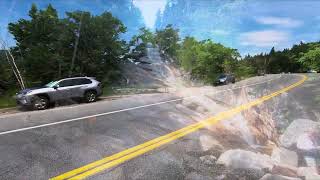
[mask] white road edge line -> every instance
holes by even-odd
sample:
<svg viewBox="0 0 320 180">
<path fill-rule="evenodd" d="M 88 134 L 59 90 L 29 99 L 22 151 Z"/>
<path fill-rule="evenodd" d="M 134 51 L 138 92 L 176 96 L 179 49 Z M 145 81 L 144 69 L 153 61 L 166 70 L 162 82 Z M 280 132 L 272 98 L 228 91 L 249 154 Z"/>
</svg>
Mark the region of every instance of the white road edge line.
<svg viewBox="0 0 320 180">
<path fill-rule="evenodd" d="M 77 121 L 94 117 L 102 116 L 106 115 L 113 114 L 121 112 L 129 111 L 137 109 L 139 109 L 147 107 L 159 105 L 172 102 L 180 101 L 185 99 L 189 99 L 194 98 L 199 96 L 187 96 L 189 97 L 185 97 L 171 100 L 158 102 L 159 103 L 155 103 L 144 105 L 138 106 L 130 108 L 122 109 L 114 111 L 87 116 L 66 120 L 50 123 L 48 123 L 40 125 L 28 127 L 12 130 L 0 132 L 0 135 L 3 135 L 18 132 L 34 129 L 44 127 L 56 125 L 70 122 Z M 213 94 L 217 94 L 223 92 L 229 91 L 242 88 L 247 87 L 253 86 L 266 83 L 280 78 L 282 76 L 280 75 L 279 77 L 275 78 L 265 81 L 258 83 L 251 84 L 242 86 L 219 91 L 213 93 L 209 93 L 210 95 Z M 204 95 L 208 95 L 206 94 L 202 94 L 202 96 Z"/>
</svg>

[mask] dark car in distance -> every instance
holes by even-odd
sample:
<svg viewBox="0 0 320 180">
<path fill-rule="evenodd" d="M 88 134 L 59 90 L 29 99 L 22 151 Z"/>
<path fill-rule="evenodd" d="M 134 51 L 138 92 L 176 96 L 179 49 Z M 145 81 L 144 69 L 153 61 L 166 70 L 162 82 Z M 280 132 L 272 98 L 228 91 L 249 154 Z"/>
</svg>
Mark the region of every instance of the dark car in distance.
<svg viewBox="0 0 320 180">
<path fill-rule="evenodd" d="M 235 76 L 231 74 L 220 74 L 214 83 L 214 85 L 225 85 L 231 83 L 235 83 Z"/>
</svg>

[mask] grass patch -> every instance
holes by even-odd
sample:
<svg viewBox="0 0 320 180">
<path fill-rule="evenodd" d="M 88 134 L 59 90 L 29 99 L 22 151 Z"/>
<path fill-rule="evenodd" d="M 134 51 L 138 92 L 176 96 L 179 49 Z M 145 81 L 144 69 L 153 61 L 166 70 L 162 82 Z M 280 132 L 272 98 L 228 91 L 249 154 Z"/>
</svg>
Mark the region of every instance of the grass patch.
<svg viewBox="0 0 320 180">
<path fill-rule="evenodd" d="M 14 97 L 13 97 L 18 90 L 14 89 L 9 89 L 11 90 L 6 91 L 4 95 L 0 96 L 0 108 L 4 108 L 15 107 L 16 105 L 16 101 Z"/>
<path fill-rule="evenodd" d="M 5 96 L 1 96 L 0 99 L 0 109 L 3 108 L 15 107 L 16 106 L 16 102 L 14 98 L 11 96 L 7 95 Z"/>
<path fill-rule="evenodd" d="M 110 96 L 115 94 L 115 93 L 112 87 L 108 85 L 104 85 L 103 88 L 103 96 Z"/>
</svg>

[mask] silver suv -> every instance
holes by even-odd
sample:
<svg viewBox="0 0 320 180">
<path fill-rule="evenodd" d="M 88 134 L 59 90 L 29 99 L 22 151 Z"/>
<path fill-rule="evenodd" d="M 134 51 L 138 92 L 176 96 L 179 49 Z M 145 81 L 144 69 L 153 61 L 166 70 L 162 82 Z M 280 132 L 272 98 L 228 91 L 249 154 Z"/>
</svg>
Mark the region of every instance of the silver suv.
<svg viewBox="0 0 320 180">
<path fill-rule="evenodd" d="M 96 101 L 96 100 L 102 93 L 101 83 L 93 78 L 89 77 L 75 77 L 73 78 L 69 78 L 63 79 L 56 81 L 51 82 L 45 85 L 44 87 L 36 88 L 25 89 L 16 94 L 16 98 L 17 104 L 23 106 L 32 107 L 33 109 L 40 110 L 48 108 L 50 104 L 54 103 L 60 100 L 71 99 L 81 99 L 88 103 Z"/>
</svg>

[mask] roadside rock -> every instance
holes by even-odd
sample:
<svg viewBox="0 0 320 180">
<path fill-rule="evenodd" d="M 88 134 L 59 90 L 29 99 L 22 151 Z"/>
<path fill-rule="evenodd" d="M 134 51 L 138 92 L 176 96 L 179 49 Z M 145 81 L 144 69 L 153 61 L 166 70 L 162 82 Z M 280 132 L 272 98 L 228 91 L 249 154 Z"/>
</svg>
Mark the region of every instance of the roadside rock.
<svg viewBox="0 0 320 180">
<path fill-rule="evenodd" d="M 296 146 L 304 160 L 304 162 L 301 161 L 303 159 L 300 159 L 300 165 L 301 164 L 303 164 L 303 166 L 314 167 L 312 168 L 317 169 L 317 167 L 319 167 L 319 156 L 320 136 L 320 127 L 315 128 L 311 129 L 310 129 L 305 132 L 298 137 Z"/>
<path fill-rule="evenodd" d="M 211 155 L 206 155 L 201 157 L 200 158 L 200 159 L 203 163 L 207 165 L 212 165 L 210 166 L 214 165 L 217 159 L 215 156 Z"/>
<path fill-rule="evenodd" d="M 285 176 L 277 175 L 269 174 L 267 174 L 263 176 L 260 180 L 302 180 L 299 178 L 294 178 Z"/>
<path fill-rule="evenodd" d="M 211 180 L 212 178 L 208 176 L 204 176 L 195 172 L 190 172 L 192 173 L 187 174 L 185 178 L 185 180 Z"/>
<path fill-rule="evenodd" d="M 297 172 L 298 176 L 303 177 L 305 177 L 305 180 L 313 180 L 320 179 L 320 175 L 318 174 L 316 169 L 313 167 L 299 167 Z"/>
<path fill-rule="evenodd" d="M 296 146 L 298 150 L 300 150 L 306 152 L 310 152 L 317 151 L 317 148 L 320 144 L 320 128 L 318 129 L 313 129 L 309 130 L 306 132 L 302 134 L 298 137 Z"/>
<path fill-rule="evenodd" d="M 214 180 L 222 180 L 226 179 L 226 175 L 225 174 L 221 174 L 223 175 L 220 175 L 214 178 Z"/>
<path fill-rule="evenodd" d="M 280 137 L 280 141 L 281 145 L 287 148 L 289 148 L 295 145 L 299 136 L 303 134 L 305 132 L 311 129 L 315 129 L 320 126 L 320 123 L 307 119 L 296 119 L 298 120 L 294 120 Z"/>
<path fill-rule="evenodd" d="M 233 149 L 235 150 L 229 150 L 223 153 L 219 158 L 217 162 L 218 164 L 222 164 L 230 168 L 235 169 L 255 169 L 260 170 L 267 169 L 271 170 L 274 164 L 271 159 L 270 156 L 258 153 L 256 153 L 249 151 L 237 149 Z"/>
<path fill-rule="evenodd" d="M 298 176 L 304 176 L 312 174 L 317 175 L 317 172 L 315 168 L 311 167 L 299 167 L 297 172 Z"/>
<path fill-rule="evenodd" d="M 206 108 L 202 106 L 198 106 L 196 109 L 197 112 L 204 114 L 208 112 L 208 108 L 207 110 Z"/>
<path fill-rule="evenodd" d="M 224 180 L 253 180 L 260 179 L 265 173 L 265 172 L 260 170 L 254 169 L 233 169 L 227 174 L 226 175 Z"/>
<path fill-rule="evenodd" d="M 201 168 L 202 168 L 203 164 L 199 158 L 195 156 L 186 155 L 184 156 L 183 157 L 183 162 L 184 166 L 187 170 L 186 171 L 188 172 L 197 170 Z"/>
<path fill-rule="evenodd" d="M 222 145 L 221 145 L 219 141 L 218 141 L 212 137 L 207 135 L 201 135 L 199 139 L 200 139 L 201 146 L 204 151 L 210 150 L 212 148 L 217 149 L 217 148 L 222 150 L 224 149 Z"/>
<path fill-rule="evenodd" d="M 319 161 L 315 158 L 317 157 L 308 156 L 304 156 L 303 158 L 305 162 L 305 164 L 306 166 L 316 168 L 317 166 L 317 161 Z"/>
<path fill-rule="evenodd" d="M 296 152 L 288 150 L 288 149 L 280 147 L 276 147 L 278 148 L 274 148 L 271 157 L 271 159 L 278 164 L 282 164 L 297 167 L 298 165 L 298 156 Z"/>
<path fill-rule="evenodd" d="M 276 174 L 281 175 L 292 177 L 298 177 L 297 172 L 297 168 L 293 167 L 286 166 L 274 165 L 271 171 L 272 174 Z"/>
<path fill-rule="evenodd" d="M 312 175 L 307 175 L 305 176 L 305 180 L 319 180 L 320 179 L 320 175 L 316 175 L 310 174 Z"/>
</svg>

